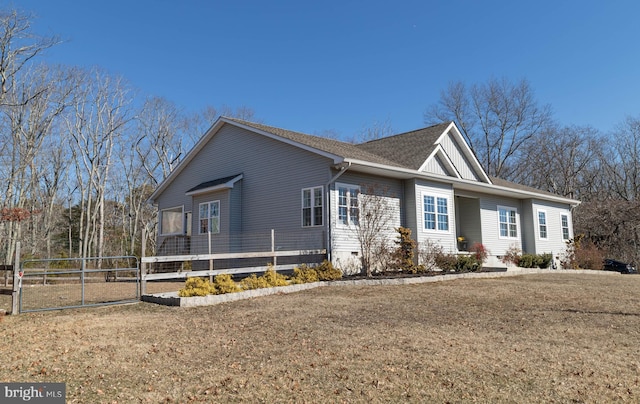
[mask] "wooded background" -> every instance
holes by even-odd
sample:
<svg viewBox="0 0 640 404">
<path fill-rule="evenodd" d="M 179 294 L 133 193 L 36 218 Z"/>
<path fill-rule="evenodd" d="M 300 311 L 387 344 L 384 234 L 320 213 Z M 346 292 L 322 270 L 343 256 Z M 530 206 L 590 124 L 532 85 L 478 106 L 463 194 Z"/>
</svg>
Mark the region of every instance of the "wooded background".
<svg viewBox="0 0 640 404">
<path fill-rule="evenodd" d="M 37 36 L 31 29 L 32 16 L 13 10 L 0 10 L 0 195 L 0 262 L 11 262 L 17 240 L 21 242 L 23 254 L 29 257 L 73 257 L 139 255 L 142 226 L 154 235 L 157 212 L 145 202 L 157 184 L 165 178 L 219 114 L 260 122 L 251 107 L 203 107 L 202 112 L 189 114 L 167 99 L 139 94 L 124 78 L 107 73 L 98 67 L 84 68 L 45 64 L 41 59 L 43 52 L 61 42 L 57 36 Z M 489 174 L 583 201 L 573 212 L 575 234 L 584 234 L 583 244 L 591 244 L 600 254 L 637 263 L 640 216 L 637 200 L 640 189 L 640 117 L 629 117 L 608 134 L 590 127 L 569 125 L 554 121 L 551 105 L 539 105 L 527 80 L 493 79 L 483 83 L 451 83 L 443 89 L 438 103 L 428 107 L 423 116 L 426 125 L 454 120 Z M 395 133 L 389 123 L 375 123 L 352 136 L 351 141 L 363 141 Z M 153 252 L 153 236 L 147 250 Z M 337 136 L 332 131 L 320 135 Z"/>
</svg>

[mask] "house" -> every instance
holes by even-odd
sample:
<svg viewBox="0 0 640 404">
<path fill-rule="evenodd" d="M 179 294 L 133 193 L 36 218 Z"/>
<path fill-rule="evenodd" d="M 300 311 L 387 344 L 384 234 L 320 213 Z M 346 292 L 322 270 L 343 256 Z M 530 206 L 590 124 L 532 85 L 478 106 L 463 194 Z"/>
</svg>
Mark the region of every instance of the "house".
<svg viewBox="0 0 640 404">
<path fill-rule="evenodd" d="M 159 255 L 205 253 L 215 251 L 248 251 L 269 248 L 262 242 L 251 242 L 249 235 L 273 231 L 278 235 L 289 235 L 289 240 L 276 243 L 292 244 L 281 248 L 325 249 L 329 259 L 343 269 L 357 264 L 361 251 L 353 229 L 359 225 L 359 199 L 369 184 L 383 190 L 388 216 L 387 233 L 391 240 L 396 238 L 395 228 L 403 226 L 411 229 L 414 238 L 419 244 L 436 243 L 450 253 L 463 252 L 475 243 L 482 243 L 489 252 L 487 267 L 505 267 L 500 258 L 513 246 L 532 254 L 553 253 L 555 258 L 564 251 L 566 241 L 573 237 L 571 209 L 580 202 L 488 176 L 453 121 L 360 144 L 352 144 L 227 117 L 220 117 L 169 176 L 160 184 L 149 199 L 160 210 L 157 241 Z"/>
</svg>

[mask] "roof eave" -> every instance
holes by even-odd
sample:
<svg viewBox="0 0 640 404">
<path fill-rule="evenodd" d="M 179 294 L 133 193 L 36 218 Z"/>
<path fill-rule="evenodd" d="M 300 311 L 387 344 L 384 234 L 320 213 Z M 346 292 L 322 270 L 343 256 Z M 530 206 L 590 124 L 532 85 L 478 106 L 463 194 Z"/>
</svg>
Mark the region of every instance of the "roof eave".
<svg viewBox="0 0 640 404">
<path fill-rule="evenodd" d="M 579 205 L 580 201 L 568 198 L 529 191 L 516 189 L 487 183 L 448 176 L 435 174 L 399 167 L 383 165 L 360 160 L 345 159 L 345 162 L 351 163 L 351 170 L 359 170 L 389 177 L 403 179 L 407 179 L 416 178 L 452 184 L 454 189 L 464 190 L 496 195 L 516 197 L 523 199 L 536 199 L 555 202 L 575 206 Z"/>
<path fill-rule="evenodd" d="M 233 188 L 235 183 L 243 178 L 243 174 L 241 174 L 224 183 L 209 187 L 191 191 L 185 193 L 186 196 L 191 196 L 203 194 L 219 190 L 225 189 L 229 189 Z"/>
</svg>

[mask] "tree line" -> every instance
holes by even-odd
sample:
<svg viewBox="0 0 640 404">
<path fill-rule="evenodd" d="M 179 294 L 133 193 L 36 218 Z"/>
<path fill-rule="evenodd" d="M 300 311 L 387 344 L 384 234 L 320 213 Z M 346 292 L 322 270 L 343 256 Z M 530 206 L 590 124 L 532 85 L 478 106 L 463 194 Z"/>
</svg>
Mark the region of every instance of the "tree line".
<svg viewBox="0 0 640 404">
<path fill-rule="evenodd" d="M 140 253 L 141 228 L 147 225 L 152 235 L 156 212 L 145 202 L 157 184 L 167 176 L 203 132 L 219 113 L 246 119 L 254 118 L 250 108 L 208 107 L 198 113 L 188 114 L 166 99 L 155 97 L 139 97 L 134 89 L 124 78 L 109 74 L 99 68 L 83 68 L 51 65 L 40 62 L 40 55 L 61 42 L 57 36 L 36 36 L 31 27 L 32 15 L 12 10 L 0 11 L 0 186 L 0 262 L 11 262 L 17 241 L 21 242 L 23 255 L 34 257 L 74 257 L 136 255 Z"/>
<path fill-rule="evenodd" d="M 31 29 L 32 15 L 12 10 L 0 11 L 0 187 L 0 262 L 11 262 L 17 240 L 21 241 L 23 254 L 35 257 L 73 257 L 135 255 L 140 253 L 140 232 L 145 225 L 153 235 L 157 212 L 145 202 L 156 186 L 166 177 L 219 114 L 255 121 L 254 111 L 249 108 L 207 107 L 197 113 L 186 113 L 170 101 L 159 97 L 141 96 L 124 78 L 112 75 L 99 68 L 81 68 L 41 63 L 41 54 L 62 42 L 57 36 L 39 36 Z M 438 102 L 427 108 L 424 114 L 425 125 L 454 120 L 488 174 L 582 201 L 573 213 L 575 233 L 603 254 L 628 261 L 638 262 L 638 243 L 640 239 L 640 210 L 637 202 L 640 191 L 640 118 L 628 117 L 609 133 L 603 133 L 589 126 L 562 125 L 554 120 L 551 106 L 538 104 L 528 80 L 491 79 L 484 83 L 469 85 L 462 82 L 451 83 L 442 91 Z M 358 138 L 367 140 L 392 133 L 387 121 L 364 129 Z"/>
<path fill-rule="evenodd" d="M 551 105 L 540 105 L 535 98 L 534 92 L 527 80 L 514 81 L 492 78 L 485 83 L 470 85 L 460 82 L 451 83 L 441 92 L 439 101 L 425 110 L 424 117 L 427 124 L 454 120 L 488 174 L 562 196 L 580 200 L 581 204 L 573 210 L 574 232 L 584 249 L 591 249 L 600 256 L 608 256 L 629 262 L 639 263 L 640 221 L 640 117 L 628 116 L 611 131 L 604 133 L 589 126 L 563 125 L 554 120 Z"/>
</svg>

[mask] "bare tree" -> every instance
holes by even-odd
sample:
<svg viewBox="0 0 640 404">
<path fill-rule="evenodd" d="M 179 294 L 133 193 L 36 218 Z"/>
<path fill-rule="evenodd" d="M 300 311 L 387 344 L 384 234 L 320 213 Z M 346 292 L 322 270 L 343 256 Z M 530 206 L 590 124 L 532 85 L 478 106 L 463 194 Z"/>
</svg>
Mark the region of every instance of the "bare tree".
<svg viewBox="0 0 640 404">
<path fill-rule="evenodd" d="M 57 36 L 40 36 L 35 34 L 31 29 L 31 23 L 34 17 L 30 14 L 22 13 L 15 10 L 0 11 L 0 97 L 2 97 L 10 91 L 15 83 L 17 76 L 27 63 L 31 61 L 38 55 L 47 49 L 61 42 Z"/>
<path fill-rule="evenodd" d="M 548 191 L 566 197 L 575 199 L 588 198 L 600 176 L 602 175 L 599 151 L 604 140 L 596 129 L 589 127 L 568 126 L 570 127 L 551 127 L 540 134 L 536 143 L 531 142 L 523 146 L 523 165 L 528 169 L 519 172 L 514 180 L 519 183 Z"/>
<path fill-rule="evenodd" d="M 153 97 L 146 100 L 136 119 L 136 126 L 133 130 L 137 132 L 136 138 L 133 143 L 141 166 L 146 173 L 148 179 L 154 187 L 168 176 L 188 150 L 192 142 L 185 141 L 185 119 L 179 109 L 172 103 L 162 98 Z"/>
<path fill-rule="evenodd" d="M 113 151 L 125 125 L 130 119 L 128 90 L 122 78 L 109 76 L 97 68 L 79 77 L 76 99 L 73 108 L 73 114 L 66 116 L 67 130 L 72 141 L 77 183 L 80 194 L 83 213 L 80 219 L 81 242 L 79 248 L 82 258 L 96 254 L 99 258 L 103 256 L 104 240 L 105 202 L 113 161 Z"/>
<path fill-rule="evenodd" d="M 604 159 L 605 163 L 606 177 L 610 184 L 612 193 L 622 199 L 627 200 L 636 200 L 640 198 L 640 117 L 627 117 L 623 122 L 616 127 L 610 137 L 612 141 L 608 150 L 608 155 Z"/>
<path fill-rule="evenodd" d="M 426 124 L 434 124 L 452 120 L 457 123 L 463 135 L 479 159 L 488 174 L 510 180 L 515 178 L 521 168 L 522 151 L 526 144 L 534 141 L 543 130 L 553 122 L 550 105 L 538 106 L 529 83 L 524 79 L 514 84 L 506 79 L 490 79 L 487 83 L 468 87 L 462 82 L 451 83 L 446 90 L 441 92 L 440 101 L 426 110 L 424 117 Z"/>
<path fill-rule="evenodd" d="M 385 244 L 393 235 L 394 230 L 392 224 L 392 213 L 394 208 L 391 203 L 391 196 L 388 189 L 377 184 L 362 184 L 357 197 L 357 207 L 351 207 L 351 209 L 357 209 L 357 212 L 352 212 L 350 216 L 357 218 L 354 223 L 350 224 L 352 230 L 355 234 L 360 246 L 361 254 L 362 270 L 368 277 L 372 277 L 376 261 L 376 253 L 382 250 Z"/>
</svg>

